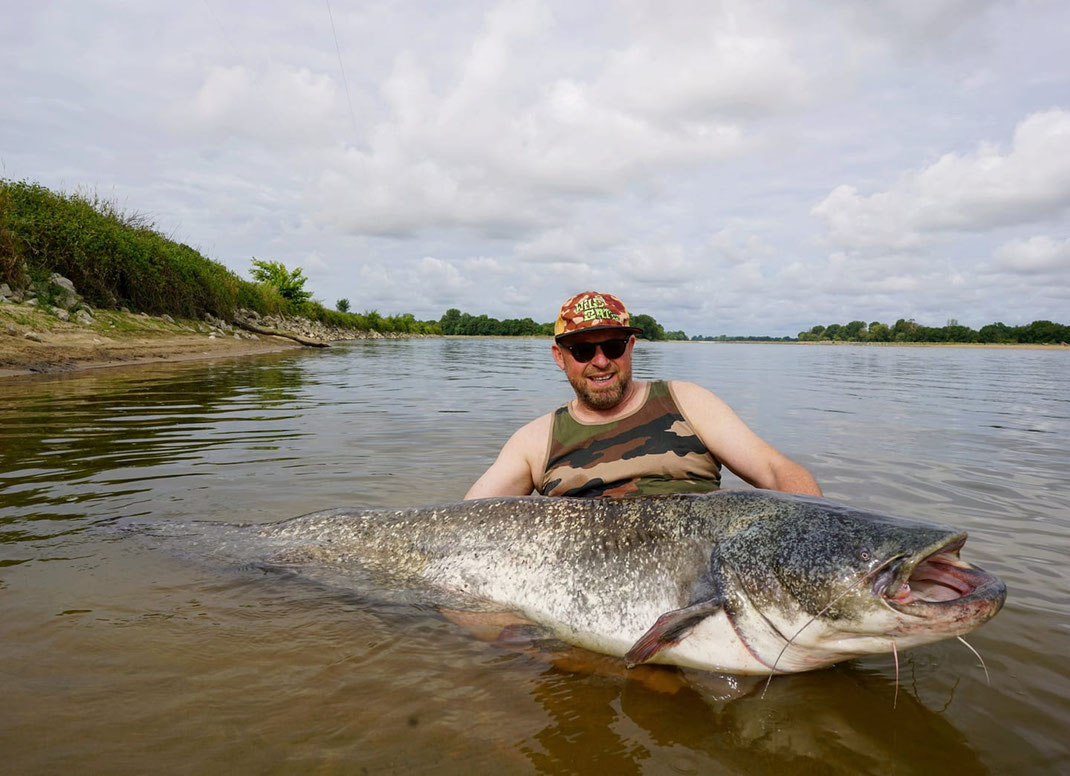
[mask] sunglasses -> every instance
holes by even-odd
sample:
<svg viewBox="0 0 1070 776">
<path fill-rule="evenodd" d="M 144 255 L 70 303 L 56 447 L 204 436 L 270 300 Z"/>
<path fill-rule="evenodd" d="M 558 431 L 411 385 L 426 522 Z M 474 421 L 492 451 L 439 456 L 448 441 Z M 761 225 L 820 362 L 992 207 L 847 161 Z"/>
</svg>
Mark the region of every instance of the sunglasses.
<svg viewBox="0 0 1070 776">
<path fill-rule="evenodd" d="M 584 342 L 562 346 L 569 351 L 575 361 L 582 363 L 590 362 L 594 357 L 599 347 L 607 359 L 616 359 L 621 357 L 626 351 L 630 338 L 614 339 L 601 342 Z"/>
</svg>

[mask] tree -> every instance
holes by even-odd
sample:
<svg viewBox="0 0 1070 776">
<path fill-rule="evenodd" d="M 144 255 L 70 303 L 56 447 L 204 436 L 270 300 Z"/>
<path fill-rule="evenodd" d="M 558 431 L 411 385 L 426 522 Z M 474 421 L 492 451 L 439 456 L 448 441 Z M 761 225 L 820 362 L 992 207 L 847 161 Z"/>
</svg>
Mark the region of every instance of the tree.
<svg viewBox="0 0 1070 776">
<path fill-rule="evenodd" d="M 350 302 L 348 298 L 339 298 L 336 303 L 336 310 L 340 312 L 345 313 L 349 312 L 350 308 Z"/>
<path fill-rule="evenodd" d="M 649 340 L 665 340 L 665 333 L 663 327 L 657 323 L 653 317 L 643 314 L 631 316 L 630 321 L 631 325 L 643 329 L 642 333 L 638 337 Z"/>
<path fill-rule="evenodd" d="M 461 317 L 461 311 L 456 308 L 449 308 L 439 321 L 439 325 L 444 335 L 455 335 L 460 333 L 458 330 Z"/>
<path fill-rule="evenodd" d="M 1066 341 L 1068 337 L 1068 327 L 1046 320 L 1037 320 L 1026 326 L 1022 327 L 1024 336 L 1021 340 L 1032 343 L 1056 343 Z"/>
<path fill-rule="evenodd" d="M 845 339 L 856 341 L 861 339 L 862 334 L 866 328 L 865 322 L 860 320 L 854 320 L 845 325 L 842 330 L 842 333 Z"/>
<path fill-rule="evenodd" d="M 979 336 L 977 332 L 970 328 L 965 326 L 949 323 L 945 328 L 947 342 L 971 343 L 979 341 Z"/>
<path fill-rule="evenodd" d="M 312 293 L 303 289 L 307 278 L 303 276 L 303 268 L 297 268 L 291 272 L 280 262 L 265 260 L 259 260 L 254 257 L 252 263 L 251 275 L 255 280 L 275 287 L 283 298 L 295 304 L 301 304 L 311 299 Z"/>
<path fill-rule="evenodd" d="M 417 331 L 417 323 L 414 316 L 410 313 L 406 313 L 399 316 L 391 316 L 385 320 L 392 330 L 404 333 L 411 333 Z"/>
<path fill-rule="evenodd" d="M 370 330 L 378 331 L 382 331 L 384 322 L 383 318 L 377 310 L 371 310 L 363 312 L 363 317 L 364 317 Z"/>
<path fill-rule="evenodd" d="M 892 337 L 892 333 L 890 329 L 886 324 L 876 321 L 870 323 L 868 333 L 869 340 L 875 342 L 886 342 L 890 341 Z"/>
<path fill-rule="evenodd" d="M 1012 343 L 1016 341 L 1013 329 L 1002 322 L 995 323 L 982 326 L 978 333 L 980 342 L 985 343 Z"/>
<path fill-rule="evenodd" d="M 905 341 L 915 341 L 917 333 L 918 326 L 913 319 L 901 319 L 896 321 L 892 328 L 893 339 L 898 342 Z"/>
</svg>

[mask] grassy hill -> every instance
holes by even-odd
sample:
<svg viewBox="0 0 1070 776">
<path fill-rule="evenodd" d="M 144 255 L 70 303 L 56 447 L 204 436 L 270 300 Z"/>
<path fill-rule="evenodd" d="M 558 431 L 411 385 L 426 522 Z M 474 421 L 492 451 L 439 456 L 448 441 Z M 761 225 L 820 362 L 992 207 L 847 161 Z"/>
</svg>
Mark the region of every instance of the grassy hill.
<svg viewBox="0 0 1070 776">
<path fill-rule="evenodd" d="M 114 204 L 95 195 L 56 193 L 36 183 L 0 179 L 0 281 L 17 290 L 32 290 L 42 305 L 54 303 L 61 291 L 49 281 L 54 272 L 70 279 L 87 303 L 96 308 L 116 310 L 125 307 L 135 312 L 198 319 L 206 313 L 229 321 L 241 307 L 262 314 L 299 316 L 344 328 L 385 332 L 437 333 L 437 323 L 416 321 L 412 315 L 382 316 L 375 312 L 360 314 L 332 311 L 315 302 L 294 303 L 282 297 L 273 285 L 248 281 L 187 245 L 169 239 L 156 230 L 150 219 L 142 214 L 121 212 Z"/>
</svg>

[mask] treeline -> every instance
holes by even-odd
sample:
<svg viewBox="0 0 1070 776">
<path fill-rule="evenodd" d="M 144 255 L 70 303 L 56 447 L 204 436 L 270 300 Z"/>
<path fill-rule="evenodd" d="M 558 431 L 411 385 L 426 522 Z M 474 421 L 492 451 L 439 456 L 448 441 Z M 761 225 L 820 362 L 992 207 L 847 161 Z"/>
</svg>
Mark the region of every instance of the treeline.
<svg viewBox="0 0 1070 776">
<path fill-rule="evenodd" d="M 456 308 L 451 308 L 438 320 L 438 326 L 443 335 L 480 336 L 553 336 L 554 322 L 539 323 L 530 318 L 500 320 L 483 314 L 476 316 L 462 312 Z M 653 341 L 666 340 L 686 340 L 688 336 L 682 331 L 667 332 L 650 315 L 632 315 L 631 322 L 634 326 L 644 329 L 639 338 Z"/>
<path fill-rule="evenodd" d="M 918 324 L 912 319 L 900 319 L 892 326 L 876 321 L 867 324 L 858 320 L 845 324 L 816 325 L 808 331 L 799 332 L 798 341 L 898 342 L 1013 344 L 1056 344 L 1070 342 L 1070 327 L 1044 320 L 1038 320 L 1023 326 L 1009 326 L 1001 322 L 986 325 L 977 330 L 959 324 L 954 319 L 942 327 L 929 327 Z"/>
<path fill-rule="evenodd" d="M 476 316 L 462 312 L 456 308 L 449 308 L 437 323 L 443 335 L 494 336 L 549 336 L 553 334 L 553 323 L 537 323 L 531 318 L 499 320 L 483 314 Z"/>
<path fill-rule="evenodd" d="M 704 335 L 702 336 L 697 335 L 690 338 L 694 341 L 738 342 L 795 342 L 796 338 L 784 336 L 785 337 L 759 336 L 731 336 L 722 334 L 717 336 Z"/>
<path fill-rule="evenodd" d="M 59 291 L 49 280 L 54 272 L 69 279 L 88 304 L 103 309 L 127 308 L 135 312 L 199 319 L 206 313 L 230 321 L 239 307 L 265 314 L 298 315 L 342 328 L 385 332 L 438 333 L 436 321 L 417 321 L 412 315 L 382 316 L 375 311 L 356 314 L 327 309 L 300 288 L 300 270 L 289 273 L 278 263 L 281 274 L 254 282 L 244 279 L 191 247 L 163 236 L 145 214 L 121 211 L 115 204 L 91 193 L 57 194 L 38 184 L 0 179 L 0 281 L 17 290 L 32 291 L 41 304 L 48 305 Z M 275 263 L 254 261 L 254 278 L 258 269 Z"/>
</svg>

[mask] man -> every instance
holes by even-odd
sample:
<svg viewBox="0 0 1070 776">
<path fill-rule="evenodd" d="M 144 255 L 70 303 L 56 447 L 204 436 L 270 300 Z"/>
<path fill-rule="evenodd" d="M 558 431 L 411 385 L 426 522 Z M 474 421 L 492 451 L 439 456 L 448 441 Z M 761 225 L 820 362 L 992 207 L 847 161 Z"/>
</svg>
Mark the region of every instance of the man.
<svg viewBox="0 0 1070 776">
<path fill-rule="evenodd" d="M 822 492 L 810 473 L 762 440 L 717 396 L 692 382 L 638 382 L 631 380 L 631 356 L 639 329 L 630 325 L 628 312 L 621 301 L 608 293 L 584 292 L 565 301 L 556 322 L 552 355 L 574 389 L 576 399 L 522 427 L 506 442 L 493 465 L 470 487 L 465 499 L 530 494 L 534 490 L 544 495 L 593 497 L 675 492 L 703 492 L 719 488 L 721 464 L 753 486 L 820 496 Z"/>
</svg>

